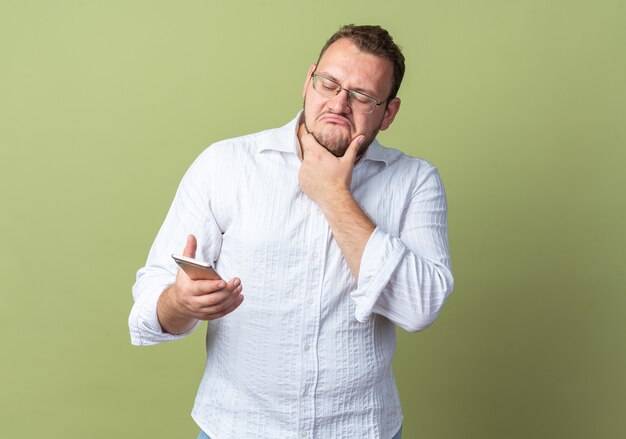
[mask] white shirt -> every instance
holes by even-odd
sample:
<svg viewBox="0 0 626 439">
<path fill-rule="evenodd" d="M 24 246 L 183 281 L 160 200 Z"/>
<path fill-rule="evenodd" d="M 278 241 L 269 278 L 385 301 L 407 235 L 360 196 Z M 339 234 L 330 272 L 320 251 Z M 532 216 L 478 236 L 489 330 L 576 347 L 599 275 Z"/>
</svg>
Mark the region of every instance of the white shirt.
<svg viewBox="0 0 626 439">
<path fill-rule="evenodd" d="M 296 134 L 299 116 L 283 127 L 216 143 L 199 155 L 182 180 L 170 210 L 154 242 L 145 267 L 139 270 L 133 290 L 135 301 L 129 320 L 132 344 L 150 345 L 183 337 L 161 332 L 155 308 L 160 292 L 174 282 L 177 267 L 170 255 L 181 252 L 190 232 L 198 237 L 197 259 L 212 262 L 223 279 L 241 278 L 245 300 L 239 308 L 225 317 L 208 322 L 206 368 L 191 415 L 197 423 L 212 439 L 287 439 L 291 438 L 354 439 L 390 439 L 401 427 L 402 413 L 391 365 L 395 350 L 395 324 L 409 331 L 421 331 L 434 321 L 453 286 L 447 238 L 447 209 L 444 189 L 436 168 L 425 161 L 385 147 L 374 141 L 353 170 L 352 194 L 377 227 L 369 239 L 362 258 L 358 280 L 354 279 L 320 208 L 299 189 L 300 150 Z"/>
</svg>

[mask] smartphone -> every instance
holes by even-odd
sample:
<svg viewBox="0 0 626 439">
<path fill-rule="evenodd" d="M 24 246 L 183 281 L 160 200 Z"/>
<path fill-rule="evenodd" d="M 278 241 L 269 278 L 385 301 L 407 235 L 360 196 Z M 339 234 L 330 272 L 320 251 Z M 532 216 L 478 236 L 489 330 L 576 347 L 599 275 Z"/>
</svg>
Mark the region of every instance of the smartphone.
<svg viewBox="0 0 626 439">
<path fill-rule="evenodd" d="M 193 280 L 220 280 L 221 278 L 210 264 L 204 263 L 188 257 L 172 254 L 172 257 L 183 271 Z"/>
</svg>

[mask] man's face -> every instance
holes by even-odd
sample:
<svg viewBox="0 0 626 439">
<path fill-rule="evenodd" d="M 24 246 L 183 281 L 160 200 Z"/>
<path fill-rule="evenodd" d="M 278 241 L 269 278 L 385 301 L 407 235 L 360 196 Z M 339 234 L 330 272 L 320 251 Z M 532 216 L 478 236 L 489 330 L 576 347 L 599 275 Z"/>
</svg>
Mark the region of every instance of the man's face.
<svg viewBox="0 0 626 439">
<path fill-rule="evenodd" d="M 400 100 L 395 98 L 378 106 L 369 114 L 354 110 L 349 106 L 348 93 L 343 90 L 337 95 L 332 97 L 323 96 L 314 89 L 311 77 L 312 72 L 333 79 L 345 89 L 362 92 L 380 101 L 387 99 L 391 90 L 393 78 L 393 67 L 390 61 L 371 54 L 362 52 L 348 39 L 340 39 L 329 46 L 317 65 L 312 65 L 308 73 L 303 92 L 304 102 L 304 123 L 306 130 L 312 134 L 318 142 L 336 156 L 341 157 L 353 139 L 359 135 L 366 135 L 360 153 L 364 152 L 379 131 L 387 129 L 392 122 L 400 107 Z"/>
</svg>

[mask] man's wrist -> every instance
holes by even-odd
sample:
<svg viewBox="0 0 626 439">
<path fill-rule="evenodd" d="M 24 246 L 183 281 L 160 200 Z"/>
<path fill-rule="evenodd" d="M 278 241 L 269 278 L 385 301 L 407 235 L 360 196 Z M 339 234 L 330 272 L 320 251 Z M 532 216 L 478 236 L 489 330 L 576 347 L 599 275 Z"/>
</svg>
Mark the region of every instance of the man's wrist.
<svg viewBox="0 0 626 439">
<path fill-rule="evenodd" d="M 343 187 L 339 187 L 326 193 L 326 196 L 318 203 L 320 207 L 325 214 L 332 214 L 332 212 L 342 208 L 351 203 L 355 203 L 354 197 L 348 188 Z"/>
<path fill-rule="evenodd" d="M 185 314 L 178 305 L 176 298 L 175 284 L 172 284 L 163 291 L 157 302 L 157 315 L 162 331 L 173 334 L 180 334 L 188 331 L 196 324 L 197 319 Z"/>
</svg>

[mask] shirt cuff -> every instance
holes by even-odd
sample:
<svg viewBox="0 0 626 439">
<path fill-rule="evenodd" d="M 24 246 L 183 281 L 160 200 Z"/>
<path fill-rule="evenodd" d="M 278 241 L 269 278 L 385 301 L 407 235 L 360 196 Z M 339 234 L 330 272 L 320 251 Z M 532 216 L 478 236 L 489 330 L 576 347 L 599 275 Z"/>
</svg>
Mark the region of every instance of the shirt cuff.
<svg viewBox="0 0 626 439">
<path fill-rule="evenodd" d="M 137 298 L 129 316 L 129 327 L 131 339 L 131 344 L 139 346 L 146 346 L 180 339 L 193 332 L 201 322 L 197 322 L 192 329 L 182 334 L 172 334 L 163 332 L 157 316 L 157 303 L 160 296 L 168 285 L 154 286 Z"/>
<path fill-rule="evenodd" d="M 356 290 L 350 294 L 356 305 L 355 318 L 360 322 L 366 322 L 371 315 L 377 301 L 390 280 L 395 270 L 407 251 L 406 246 L 399 240 L 393 240 L 391 236 L 376 228 L 367 243 L 362 256 Z"/>
</svg>

